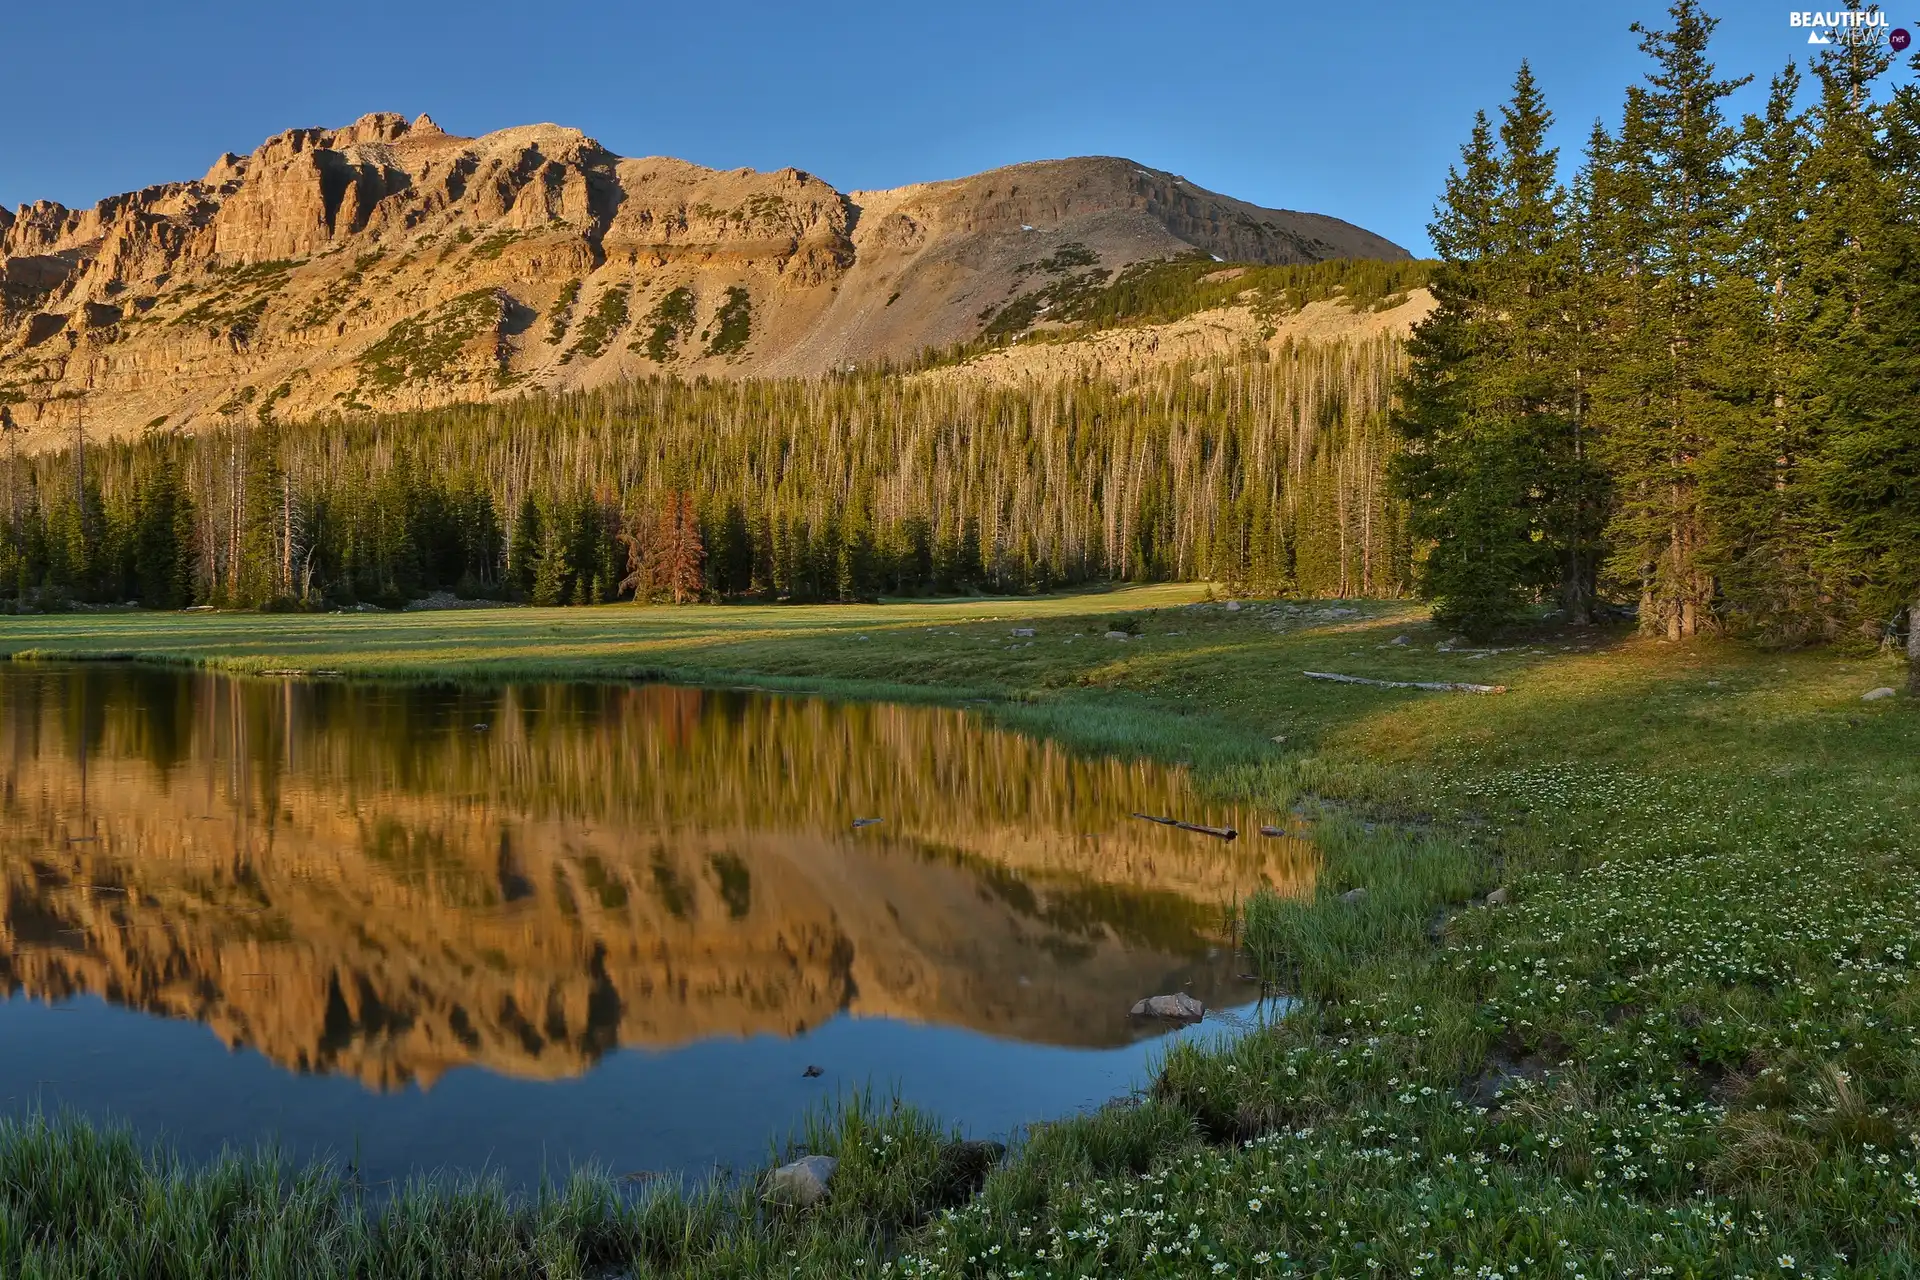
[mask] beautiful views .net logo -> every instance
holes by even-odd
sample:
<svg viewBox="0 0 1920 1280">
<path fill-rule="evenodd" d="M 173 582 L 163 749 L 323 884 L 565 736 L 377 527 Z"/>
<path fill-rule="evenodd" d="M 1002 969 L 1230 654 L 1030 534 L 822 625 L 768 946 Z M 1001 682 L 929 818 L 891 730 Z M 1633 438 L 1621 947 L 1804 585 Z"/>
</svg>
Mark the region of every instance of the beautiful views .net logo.
<svg viewBox="0 0 1920 1280">
<path fill-rule="evenodd" d="M 1892 28 L 1886 13 L 1874 10 L 1815 11 L 1796 11 L 1789 14 L 1790 27 L 1810 29 L 1806 43 L 1816 45 L 1876 43 L 1884 41 L 1896 52 L 1904 51 L 1911 43 L 1910 33 L 1902 28 Z"/>
</svg>

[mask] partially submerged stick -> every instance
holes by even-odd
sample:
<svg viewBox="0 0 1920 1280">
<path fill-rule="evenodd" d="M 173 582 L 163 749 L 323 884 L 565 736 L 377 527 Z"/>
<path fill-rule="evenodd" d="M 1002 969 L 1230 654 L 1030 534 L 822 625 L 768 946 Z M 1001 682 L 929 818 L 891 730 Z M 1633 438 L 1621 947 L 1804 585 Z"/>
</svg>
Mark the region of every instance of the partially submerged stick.
<svg viewBox="0 0 1920 1280">
<path fill-rule="evenodd" d="M 1314 679 L 1389 688 L 1407 688 L 1431 691 L 1462 692 L 1481 694 L 1499 694 L 1507 692 L 1507 686 L 1456 682 L 1390 681 L 1332 673 L 1305 671 L 1303 675 Z"/>
<path fill-rule="evenodd" d="M 1182 830 L 1203 834 L 1226 840 L 1237 839 L 1238 831 L 1230 827 L 1214 827 L 1190 823 L 1172 818 L 1135 812 L 1130 815 L 1136 818 Z"/>
</svg>

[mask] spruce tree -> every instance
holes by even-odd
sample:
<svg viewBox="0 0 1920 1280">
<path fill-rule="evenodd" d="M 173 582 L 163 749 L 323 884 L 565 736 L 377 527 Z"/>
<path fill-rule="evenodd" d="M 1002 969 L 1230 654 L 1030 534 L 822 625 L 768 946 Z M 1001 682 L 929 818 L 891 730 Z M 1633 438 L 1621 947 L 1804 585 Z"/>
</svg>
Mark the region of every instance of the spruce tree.
<svg viewBox="0 0 1920 1280">
<path fill-rule="evenodd" d="M 662 576 L 664 587 L 676 605 L 697 601 L 704 586 L 703 565 L 706 554 L 691 496 L 683 491 L 669 495 L 665 510 L 666 526 L 664 530 Z"/>
<path fill-rule="evenodd" d="M 1501 189 L 1501 168 L 1489 119 L 1479 112 L 1458 166 L 1451 170 L 1429 231 L 1441 259 L 1431 284 L 1436 308 L 1409 338 L 1408 368 L 1394 422 L 1406 445 L 1393 470 L 1397 487 L 1412 506 L 1412 532 L 1430 545 L 1419 572 L 1422 593 L 1434 601 L 1436 617 L 1477 637 L 1490 634 L 1515 617 L 1524 604 L 1532 550 L 1526 539 L 1527 517 L 1520 497 L 1525 480 L 1479 410 L 1496 352 L 1490 308 L 1491 263 L 1498 250 L 1495 226 Z"/>
<path fill-rule="evenodd" d="M 504 578 L 511 592 L 522 599 L 530 599 L 533 594 L 537 570 L 536 565 L 544 539 L 542 514 L 531 491 L 523 495 L 508 544 Z"/>
<path fill-rule="evenodd" d="M 133 584 L 140 601 L 149 608 L 178 609 L 192 601 L 192 503 L 181 481 L 177 464 L 171 454 L 163 454 L 141 479 L 135 499 L 132 535 Z"/>
<path fill-rule="evenodd" d="M 1498 338 L 1497 356 L 1490 364 L 1483 413 L 1505 425 L 1497 436 L 1527 480 L 1523 502 L 1529 517 L 1528 540 L 1535 554 L 1527 570 L 1527 584 L 1537 592 L 1555 591 L 1569 620 L 1585 624 L 1593 618 L 1597 527 L 1590 506 L 1594 478 L 1578 419 L 1577 363 L 1567 359 L 1582 342 L 1575 325 L 1574 275 L 1580 260 L 1568 195 L 1557 185 L 1557 151 L 1544 145 L 1552 120 L 1528 66 L 1522 63 L 1510 103 L 1501 109 L 1501 180 L 1489 300 Z"/>
<path fill-rule="evenodd" d="M 1817 479 L 1834 534 L 1827 548 L 1828 563 L 1858 594 L 1860 619 L 1872 633 L 1905 618 L 1909 694 L 1920 698 L 1920 90 L 1904 84 L 1873 120 L 1865 86 L 1883 63 L 1843 49 L 1822 64 L 1822 116 L 1852 120 L 1836 141 L 1855 140 L 1848 153 L 1824 158 L 1818 173 L 1834 173 L 1836 182 L 1871 183 L 1870 192 L 1829 188 L 1823 198 L 1859 211 L 1835 230 L 1823 230 L 1821 247 L 1841 259 L 1823 267 L 1834 286 L 1824 300 L 1838 340 L 1822 344 L 1820 366 L 1827 392 L 1818 405 L 1826 427 Z M 1871 137 L 1878 145 L 1859 151 L 1857 145 Z"/>
<path fill-rule="evenodd" d="M 1550 537 L 1562 550 L 1561 605 L 1570 622 L 1587 623 L 1597 620 L 1601 602 L 1600 572 L 1607 555 L 1605 533 L 1611 502 L 1610 477 L 1600 461 L 1594 422 L 1594 394 L 1605 364 L 1609 304 L 1615 293 L 1608 270 L 1612 257 L 1605 226 L 1612 211 L 1613 139 L 1597 120 L 1590 131 L 1585 155 L 1563 204 L 1563 226 L 1560 244 L 1565 263 L 1558 355 L 1566 376 L 1564 473 Z"/>
<path fill-rule="evenodd" d="M 1413 503 L 1413 532 L 1431 543 L 1422 573 L 1422 590 L 1435 601 L 1437 618 L 1477 638 L 1491 635 L 1543 594 L 1556 591 L 1574 620 L 1588 621 L 1593 607 L 1593 529 L 1579 512 L 1588 473 L 1574 409 L 1575 394 L 1566 352 L 1573 258 L 1564 223 L 1565 196 L 1556 182 L 1557 152 L 1544 143 L 1552 120 L 1529 67 L 1523 63 L 1501 117 L 1497 150 L 1485 115 L 1479 116 L 1430 230 L 1442 260 L 1433 285 L 1438 307 L 1413 336 L 1398 425 L 1407 447 L 1395 470 L 1401 492 Z"/>
<path fill-rule="evenodd" d="M 566 530 L 556 513 L 549 513 L 549 518 L 542 520 L 543 532 L 539 550 L 533 565 L 530 599 L 533 604 L 541 606 L 561 605 L 567 602 L 570 584 Z"/>
<path fill-rule="evenodd" d="M 1727 618 L 1741 629 L 1772 641 L 1795 642 L 1817 637 L 1826 627 L 1828 590 L 1816 566 L 1820 516 L 1808 472 L 1814 451 L 1813 421 L 1806 409 L 1811 381 L 1806 338 L 1811 303 L 1806 270 L 1806 161 L 1811 138 L 1797 103 L 1801 78 L 1791 62 L 1772 82 L 1764 113 L 1743 121 L 1738 197 L 1743 212 L 1734 271 L 1724 287 L 1745 293 L 1744 305 L 1728 311 L 1741 325 L 1730 337 L 1744 348 L 1732 362 L 1750 382 L 1746 427 L 1717 439 L 1705 468 L 1703 505 L 1710 523 L 1707 563 L 1718 581 Z"/>
<path fill-rule="evenodd" d="M 1689 637 L 1712 625 L 1716 589 L 1703 556 L 1709 535 L 1701 505 L 1702 460 L 1716 441 L 1741 428 L 1723 378 L 1723 304 L 1732 293 L 1717 288 L 1733 271 L 1733 229 L 1738 223 L 1733 162 L 1738 137 L 1725 120 L 1721 103 L 1746 80 L 1718 80 L 1707 47 L 1716 24 L 1694 0 L 1678 0 L 1670 7 L 1671 31 L 1634 27 L 1642 36 L 1641 48 L 1655 63 L 1644 85 L 1630 91 L 1617 156 L 1616 191 L 1631 198 L 1611 213 L 1619 269 L 1627 273 L 1630 307 L 1622 313 L 1609 351 L 1604 393 L 1607 460 L 1614 471 L 1618 503 L 1610 531 L 1616 570 L 1638 588 L 1641 630 L 1674 638 Z"/>
</svg>

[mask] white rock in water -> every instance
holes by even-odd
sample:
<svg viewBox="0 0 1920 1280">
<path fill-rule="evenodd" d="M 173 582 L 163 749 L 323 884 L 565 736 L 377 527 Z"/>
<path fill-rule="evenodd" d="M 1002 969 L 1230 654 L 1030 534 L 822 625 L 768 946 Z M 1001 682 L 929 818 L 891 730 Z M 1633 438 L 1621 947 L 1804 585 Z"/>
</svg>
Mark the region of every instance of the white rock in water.
<svg viewBox="0 0 1920 1280">
<path fill-rule="evenodd" d="M 1868 692 L 1862 697 L 1862 701 L 1876 701 L 1897 696 L 1897 691 L 1889 687 L 1881 687 Z"/>
<path fill-rule="evenodd" d="M 1141 1000 L 1132 1007 L 1131 1015 L 1135 1017 L 1154 1017 L 1174 1021 L 1191 1023 L 1203 1021 L 1206 1005 L 1184 992 L 1169 995 L 1160 995 Z"/>
<path fill-rule="evenodd" d="M 1126 641 L 1130 639 L 1130 633 L 1118 630 L 1110 630 L 1105 633 L 1105 638 L 1111 640 Z"/>
<path fill-rule="evenodd" d="M 810 1207 L 828 1195 L 830 1181 L 837 1170 L 838 1160 L 829 1156 L 811 1155 L 777 1168 L 769 1175 L 766 1196 L 768 1200 L 800 1208 Z"/>
</svg>

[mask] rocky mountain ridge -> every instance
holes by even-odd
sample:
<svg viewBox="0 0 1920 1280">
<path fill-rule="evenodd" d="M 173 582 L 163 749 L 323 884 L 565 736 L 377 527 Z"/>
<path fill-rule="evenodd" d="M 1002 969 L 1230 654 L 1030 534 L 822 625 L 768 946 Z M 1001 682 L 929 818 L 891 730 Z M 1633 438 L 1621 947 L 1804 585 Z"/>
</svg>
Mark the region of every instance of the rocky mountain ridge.
<svg viewBox="0 0 1920 1280">
<path fill-rule="evenodd" d="M 244 156 L 222 155 L 200 180 L 147 187 L 78 211 L 43 201 L 0 213 L 0 400 L 31 442 L 55 442 L 79 424 L 105 436 L 208 426 L 228 415 L 398 409 L 593 385 L 663 371 L 692 376 L 811 375 L 975 338 L 998 310 L 1044 283 L 1103 280 L 1136 261 L 1202 253 L 1227 261 L 1310 263 L 1340 257 L 1406 259 L 1403 248 L 1330 216 L 1264 209 L 1203 190 L 1175 176 L 1110 156 L 1033 162 L 951 181 L 846 193 L 799 169 L 715 171 L 670 158 L 620 158 L 577 130 L 542 124 L 459 138 L 431 121 L 377 113 L 341 129 L 289 129 Z"/>
</svg>

